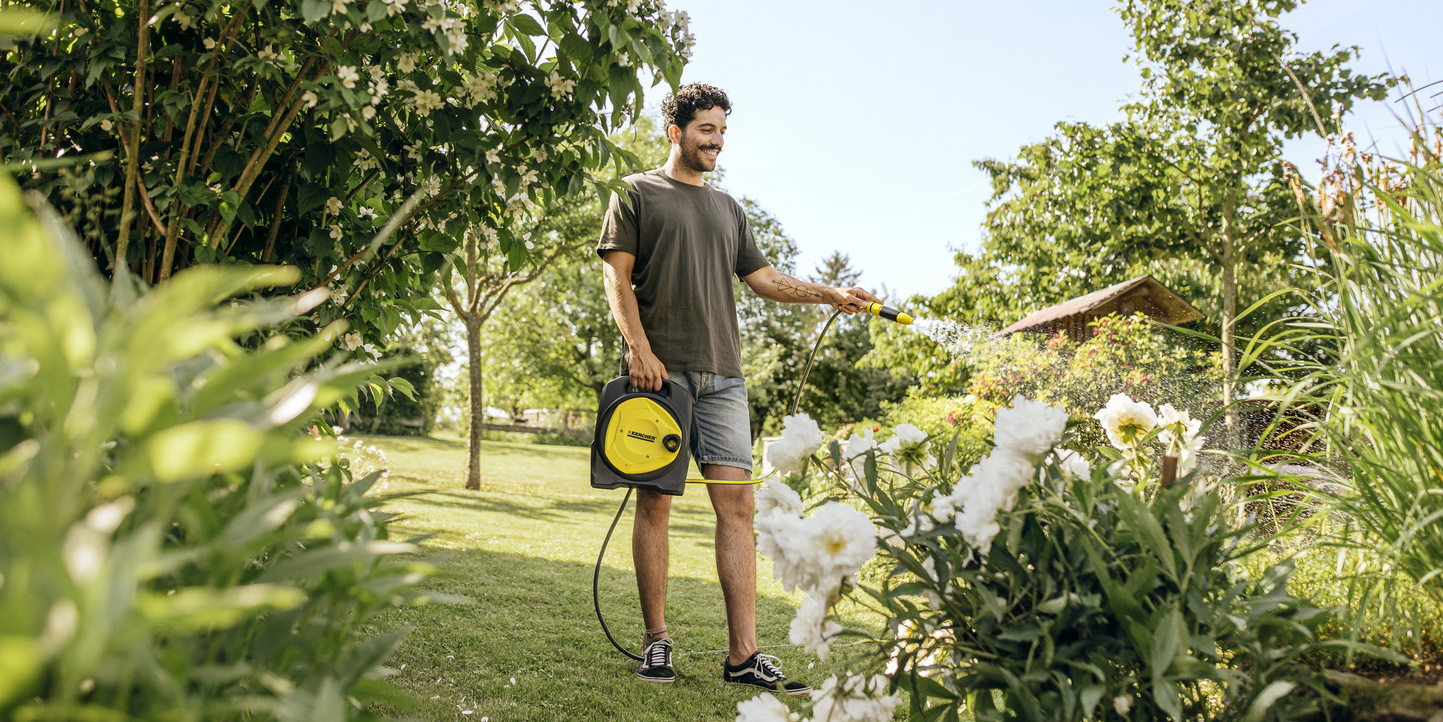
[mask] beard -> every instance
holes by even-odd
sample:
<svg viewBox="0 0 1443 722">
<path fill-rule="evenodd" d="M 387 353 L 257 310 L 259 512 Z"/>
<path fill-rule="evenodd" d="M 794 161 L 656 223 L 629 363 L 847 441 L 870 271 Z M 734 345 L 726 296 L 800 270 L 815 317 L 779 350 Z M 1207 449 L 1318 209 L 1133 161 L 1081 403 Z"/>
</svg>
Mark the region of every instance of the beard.
<svg viewBox="0 0 1443 722">
<path fill-rule="evenodd" d="M 680 155 L 679 159 L 682 165 L 688 169 L 698 173 L 705 173 L 715 170 L 716 159 L 703 156 L 701 152 L 703 145 L 689 143 L 686 135 L 682 134 L 680 138 Z M 707 149 L 715 148 L 708 144 Z"/>
</svg>

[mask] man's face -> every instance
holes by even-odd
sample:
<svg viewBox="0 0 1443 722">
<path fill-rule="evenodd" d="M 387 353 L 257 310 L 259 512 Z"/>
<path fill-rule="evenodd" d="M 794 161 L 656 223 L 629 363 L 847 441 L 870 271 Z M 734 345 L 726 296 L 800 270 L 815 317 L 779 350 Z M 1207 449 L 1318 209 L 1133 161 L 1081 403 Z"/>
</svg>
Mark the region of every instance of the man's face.
<svg viewBox="0 0 1443 722">
<path fill-rule="evenodd" d="M 726 128 L 726 113 L 721 107 L 714 107 L 698 111 L 692 121 L 679 131 L 677 142 L 679 146 L 681 163 L 695 172 L 703 173 L 715 170 L 718 155 L 724 143 L 724 135 Z"/>
</svg>

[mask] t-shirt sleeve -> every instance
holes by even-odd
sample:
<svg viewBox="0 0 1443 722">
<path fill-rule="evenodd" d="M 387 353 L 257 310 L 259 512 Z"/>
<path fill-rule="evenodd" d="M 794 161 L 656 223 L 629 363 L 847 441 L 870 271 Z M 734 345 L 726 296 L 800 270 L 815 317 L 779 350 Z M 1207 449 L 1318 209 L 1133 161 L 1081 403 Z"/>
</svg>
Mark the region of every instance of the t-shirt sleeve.
<svg viewBox="0 0 1443 722">
<path fill-rule="evenodd" d="M 738 278 L 742 278 L 756 271 L 771 265 L 756 243 L 755 239 L 744 214 L 739 213 L 740 221 L 738 251 L 735 263 L 735 272 Z"/>
<path fill-rule="evenodd" d="M 639 237 L 636 209 L 639 202 L 639 195 L 629 190 L 630 204 L 624 202 L 621 194 L 613 193 L 610 198 L 607 209 L 604 215 L 600 235 L 596 249 L 599 256 L 610 250 L 617 250 L 638 255 Z"/>
</svg>

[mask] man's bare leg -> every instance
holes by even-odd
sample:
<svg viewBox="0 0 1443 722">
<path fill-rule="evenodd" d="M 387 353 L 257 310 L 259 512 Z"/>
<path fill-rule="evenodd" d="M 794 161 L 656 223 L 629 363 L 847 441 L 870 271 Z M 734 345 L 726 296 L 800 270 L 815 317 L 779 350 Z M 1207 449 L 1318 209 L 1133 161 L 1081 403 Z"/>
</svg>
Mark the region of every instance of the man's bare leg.
<svg viewBox="0 0 1443 722">
<path fill-rule="evenodd" d="M 637 493 L 637 505 L 633 531 L 633 555 L 645 630 L 661 630 L 651 633 L 644 633 L 643 648 L 658 639 L 670 638 L 665 628 L 665 605 L 667 590 L 669 555 L 668 526 L 671 497 L 650 489 L 638 488 Z"/>
<path fill-rule="evenodd" d="M 717 518 L 715 541 L 718 574 L 724 597 L 729 630 L 729 663 L 739 665 L 757 651 L 756 630 L 756 556 L 752 525 L 754 506 L 752 485 L 708 485 L 708 492 Z M 701 470 L 704 478 L 719 480 L 744 480 L 749 477 L 744 469 L 721 465 L 704 465 Z"/>
</svg>

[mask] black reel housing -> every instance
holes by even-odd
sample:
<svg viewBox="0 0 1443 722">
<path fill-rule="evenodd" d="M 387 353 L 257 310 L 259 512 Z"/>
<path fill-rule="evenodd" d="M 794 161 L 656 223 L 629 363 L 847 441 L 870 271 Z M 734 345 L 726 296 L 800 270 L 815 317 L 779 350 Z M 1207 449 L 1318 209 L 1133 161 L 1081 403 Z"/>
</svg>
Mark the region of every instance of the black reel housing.
<svg viewBox="0 0 1443 722">
<path fill-rule="evenodd" d="M 613 489 L 621 486 L 650 489 L 669 495 L 683 495 L 690 457 L 692 402 L 690 396 L 669 379 L 663 380 L 661 390 L 653 392 L 630 388 L 629 376 L 620 376 L 607 383 L 602 391 L 595 432 L 591 448 L 591 484 L 594 488 Z"/>
</svg>

